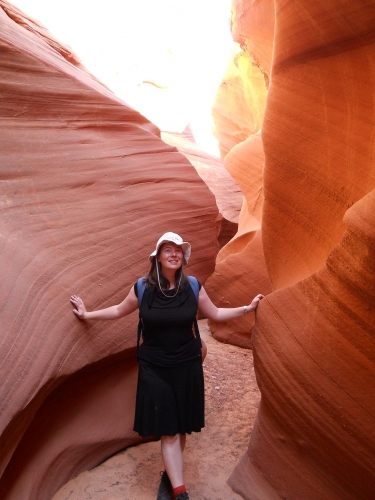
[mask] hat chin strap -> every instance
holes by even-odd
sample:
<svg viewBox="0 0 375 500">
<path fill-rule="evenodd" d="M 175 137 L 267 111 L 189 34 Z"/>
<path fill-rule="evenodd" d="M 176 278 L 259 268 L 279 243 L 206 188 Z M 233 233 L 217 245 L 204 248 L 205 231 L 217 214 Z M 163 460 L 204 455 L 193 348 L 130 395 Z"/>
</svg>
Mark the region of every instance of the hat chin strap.
<svg viewBox="0 0 375 500">
<path fill-rule="evenodd" d="M 178 294 L 181 282 L 182 277 L 182 273 L 183 263 L 181 267 L 181 272 L 179 281 L 178 285 L 177 290 L 174 295 L 168 295 L 163 292 L 160 281 L 159 268 L 159 263 L 156 259 L 156 266 L 157 274 L 159 289 L 164 296 L 168 298 L 173 298 Z"/>
</svg>

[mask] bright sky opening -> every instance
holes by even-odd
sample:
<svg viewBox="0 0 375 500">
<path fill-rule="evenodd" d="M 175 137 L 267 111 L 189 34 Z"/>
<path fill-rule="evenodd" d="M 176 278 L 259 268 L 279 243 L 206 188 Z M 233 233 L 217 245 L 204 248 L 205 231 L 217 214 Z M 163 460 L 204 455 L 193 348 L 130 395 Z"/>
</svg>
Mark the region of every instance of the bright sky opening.
<svg viewBox="0 0 375 500">
<path fill-rule="evenodd" d="M 211 134 L 212 126 L 211 108 L 215 93 L 228 64 L 229 59 L 236 45 L 232 40 L 229 25 L 231 11 L 230 0 L 108 0 L 104 1 L 90 0 L 13 0 L 14 4 L 30 16 L 38 20 L 62 43 L 70 46 L 88 70 L 109 87 L 114 93 L 157 125 L 162 131 L 182 132 L 189 123 L 198 144 L 209 153 L 219 156 L 217 142 Z"/>
</svg>

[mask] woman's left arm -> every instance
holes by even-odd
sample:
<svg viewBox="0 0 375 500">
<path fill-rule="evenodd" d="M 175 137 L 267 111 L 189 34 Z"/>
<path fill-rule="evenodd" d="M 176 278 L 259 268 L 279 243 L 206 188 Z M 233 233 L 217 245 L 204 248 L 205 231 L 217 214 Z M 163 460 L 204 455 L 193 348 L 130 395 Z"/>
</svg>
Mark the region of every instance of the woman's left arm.
<svg viewBox="0 0 375 500">
<path fill-rule="evenodd" d="M 217 308 L 210 299 L 207 294 L 203 286 L 202 285 L 199 295 L 199 299 L 198 310 L 201 315 L 205 317 L 214 321 L 221 322 L 233 319 L 244 315 L 251 311 L 255 311 L 259 303 L 264 297 L 262 294 L 258 294 L 252 301 L 250 305 L 243 306 L 234 308 Z"/>
</svg>

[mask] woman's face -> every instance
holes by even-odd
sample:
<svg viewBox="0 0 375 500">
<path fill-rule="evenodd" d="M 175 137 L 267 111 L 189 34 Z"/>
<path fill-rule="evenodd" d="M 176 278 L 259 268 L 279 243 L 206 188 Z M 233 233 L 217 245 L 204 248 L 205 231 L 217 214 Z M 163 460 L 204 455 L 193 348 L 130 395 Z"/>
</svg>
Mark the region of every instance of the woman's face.
<svg viewBox="0 0 375 500">
<path fill-rule="evenodd" d="M 161 265 L 162 270 L 172 270 L 176 271 L 182 266 L 184 257 L 182 248 L 174 243 L 168 242 L 162 245 L 160 253 L 157 258 Z"/>
</svg>

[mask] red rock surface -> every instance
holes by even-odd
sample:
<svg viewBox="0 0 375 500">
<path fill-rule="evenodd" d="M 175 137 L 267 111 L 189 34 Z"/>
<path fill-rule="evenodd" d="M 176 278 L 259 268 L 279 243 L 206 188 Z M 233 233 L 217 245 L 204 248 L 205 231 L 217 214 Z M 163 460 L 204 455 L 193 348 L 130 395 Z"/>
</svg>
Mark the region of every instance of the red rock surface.
<svg viewBox="0 0 375 500">
<path fill-rule="evenodd" d="M 374 1 L 348 1 L 233 0 L 233 35 L 241 42 L 245 72 L 237 65 L 217 99 L 217 123 L 224 162 L 245 195 L 237 236 L 219 252 L 215 272 L 205 285 L 217 305 L 241 305 L 259 291 L 268 294 L 259 307 L 253 343 L 256 374 L 262 397 L 248 451 L 233 472 L 229 484 L 247 500 L 321 500 L 373 500 L 375 488 L 375 352 L 374 341 L 375 173 L 373 157 L 373 108 L 375 29 Z M 146 258 L 159 233 L 177 227 L 193 244 L 192 272 L 203 280 L 211 272 L 216 242 L 213 224 L 217 213 L 212 197 L 188 162 L 173 148 L 160 141 L 153 126 L 83 71 L 67 62 L 60 51 L 29 30 L 20 27 L 0 10 L 1 119 L 0 123 L 2 216 L 0 266 L 4 271 L 0 288 L 2 309 L 1 344 L 2 376 L 1 461 L 3 474 L 0 487 L 4 500 L 47 500 L 67 479 L 136 440 L 131 431 L 135 369 L 132 359 L 136 318 L 114 323 L 81 324 L 73 316 L 67 300 L 73 291 L 88 297 L 88 307 L 104 306 L 120 299 L 136 277 L 145 272 Z M 253 320 L 252 315 L 220 330 L 218 325 L 210 324 L 216 338 L 248 347 Z M 261 137 L 256 135 L 262 124 L 255 92 L 249 99 L 247 75 L 256 67 L 258 89 L 269 87 Z"/>
<path fill-rule="evenodd" d="M 233 38 L 241 46 L 243 50 L 251 59 L 253 64 L 257 66 L 264 75 L 266 84 L 268 84 L 270 76 L 272 63 L 272 57 L 274 45 L 275 13 L 274 15 L 275 4 L 274 0 L 248 1 L 250 0 L 231 0 L 232 9 L 231 24 L 231 30 Z"/>
<path fill-rule="evenodd" d="M 375 192 L 374 190 L 348 210 L 344 221 L 347 227 L 341 242 L 331 252 L 323 269 L 294 285 L 279 290 L 269 296 L 259 309 L 254 346 L 255 366 L 262 397 L 248 452 L 237 467 L 230 481 L 231 486 L 246 499 L 276 498 L 307 499 L 329 498 L 335 500 L 372 499 L 375 491 L 375 352 L 374 335 L 375 313 L 374 309 L 375 295 L 373 284 L 375 269 Z"/>
<path fill-rule="evenodd" d="M 223 159 L 234 146 L 244 141 L 250 136 L 259 132 L 262 124 L 267 93 L 266 82 L 263 74 L 254 61 L 246 52 L 239 51 L 233 54 L 233 58 L 217 91 L 212 111 L 215 124 L 214 133 L 218 140 L 222 159 Z"/>
<path fill-rule="evenodd" d="M 164 141 L 176 147 L 190 161 L 215 197 L 219 212 L 230 222 L 237 224 L 242 204 L 243 194 L 238 184 L 228 172 L 220 159 L 205 152 L 200 146 L 196 144 L 193 137 L 188 138 L 185 134 L 169 133 L 163 132 L 162 137 Z"/>
<path fill-rule="evenodd" d="M 236 307 L 250 303 L 253 297 L 260 291 L 265 294 L 272 291 L 264 257 L 262 239 L 261 227 L 263 200 L 263 176 L 264 154 L 260 135 L 256 134 L 233 148 L 225 158 L 224 163 L 231 174 L 237 181 L 244 195 L 244 201 L 239 220 L 238 232 L 230 242 L 220 250 L 216 260 L 215 273 L 205 282 L 205 288 L 216 305 L 223 307 Z M 251 348 L 251 332 L 254 321 L 254 314 L 224 323 L 208 322 L 214 337 L 220 340 L 244 347 Z"/>
<path fill-rule="evenodd" d="M 130 431 L 134 402 L 135 367 L 133 362 L 137 315 L 117 322 L 79 322 L 73 314 L 69 301 L 71 293 L 78 293 L 86 300 L 88 308 L 103 307 L 121 300 L 133 282 L 148 269 L 147 258 L 160 234 L 168 229 L 178 231 L 192 243 L 193 251 L 189 271 L 203 281 L 212 273 L 216 252 L 215 199 L 189 162 L 174 148 L 161 141 L 156 127 L 116 97 L 87 73 L 64 58 L 64 51 L 34 32 L 35 24 L 18 12 L 16 22 L 6 14 L 12 9 L 6 2 L 0 1 L 0 51 L 1 87 L 0 98 L 1 194 L 0 267 L 2 271 L 0 286 L 1 308 L 1 426 L 0 459 L 2 476 L 0 483 L 1 498 L 5 500 L 49 500 L 55 491 L 72 476 L 91 467 L 121 448 L 139 439 Z"/>
<path fill-rule="evenodd" d="M 216 222 L 218 233 L 217 237 L 218 243 L 218 247 L 221 248 L 233 238 L 237 232 L 238 226 L 239 215 L 243 201 L 243 194 L 238 184 L 228 172 L 223 163 L 220 159 L 207 153 L 198 145 L 195 142 L 194 136 L 189 131 L 189 126 L 182 134 L 162 132 L 162 137 L 165 142 L 176 147 L 192 164 L 199 175 L 214 195 L 219 212 Z"/>
<path fill-rule="evenodd" d="M 263 214 L 264 249 L 272 283 L 277 288 L 295 283 L 323 267 L 328 254 L 340 240 L 344 231 L 343 217 L 347 209 L 372 189 L 375 183 L 373 155 L 373 106 L 372 91 L 374 80 L 372 73 L 375 33 L 373 22 L 375 14 L 374 2 L 360 1 L 353 4 L 339 0 L 330 3 L 305 1 L 297 6 L 287 1 L 276 2 L 276 29 L 271 82 L 262 134 L 266 157 L 265 173 L 264 177 L 266 201 Z"/>
<path fill-rule="evenodd" d="M 260 304 L 253 341 L 255 368 L 262 398 L 248 451 L 230 478 L 231 487 L 248 500 L 287 498 L 291 500 L 334 500 L 373 499 L 375 488 L 375 358 L 374 329 L 375 171 L 373 157 L 374 114 L 373 109 L 375 34 L 375 3 L 371 2 L 275 0 L 275 9 L 267 2 L 233 2 L 235 19 L 241 22 L 241 13 L 256 14 L 263 7 L 275 12 L 275 31 L 268 98 L 262 130 L 265 158 L 262 227 L 265 262 L 275 291 Z M 250 32 L 242 32 L 247 47 L 256 45 Z"/>
<path fill-rule="evenodd" d="M 239 306 L 250 302 L 254 295 L 260 292 L 267 294 L 273 290 L 265 262 L 262 237 L 263 182 L 264 154 L 260 132 L 262 125 L 266 103 L 273 42 L 274 19 L 271 2 L 245 2 L 233 1 L 231 25 L 234 40 L 240 44 L 242 49 L 235 53 L 217 93 L 213 108 L 215 127 L 214 132 L 219 141 L 221 154 L 225 166 L 240 187 L 244 196 L 244 200 L 237 234 L 233 238 L 219 253 L 214 273 L 205 285 L 215 304 L 222 306 Z M 251 333 L 254 322 L 254 315 L 223 324 L 208 322 L 215 338 L 248 348 L 251 347 Z"/>
</svg>

